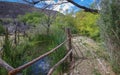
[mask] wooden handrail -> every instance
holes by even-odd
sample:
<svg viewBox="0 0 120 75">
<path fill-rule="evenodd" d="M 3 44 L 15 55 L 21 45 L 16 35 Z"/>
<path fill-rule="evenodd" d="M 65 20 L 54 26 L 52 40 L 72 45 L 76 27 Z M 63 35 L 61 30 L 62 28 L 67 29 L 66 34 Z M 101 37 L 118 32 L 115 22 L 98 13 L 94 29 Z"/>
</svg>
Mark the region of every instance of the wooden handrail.
<svg viewBox="0 0 120 75">
<path fill-rule="evenodd" d="M 58 67 L 64 60 L 65 62 L 65 59 L 69 56 L 68 60 L 69 59 L 68 63 L 69 62 L 73 61 L 72 56 L 72 42 L 71 37 L 72 39 L 71 32 L 70 28 L 67 28 L 66 30 L 68 41 L 68 53 L 63 57 L 65 58 L 63 58 L 56 64 L 50 69 L 47 75 L 52 75 L 52 74 L 56 67 Z"/>
<path fill-rule="evenodd" d="M 48 52 L 38 57 L 27 63 L 17 68 L 10 71 L 9 71 L 8 75 L 15 75 L 22 70 L 28 67 L 34 63 L 41 59 L 54 52 L 55 51 L 65 43 L 70 39 L 66 39 L 64 42 L 59 45 Z"/>
<path fill-rule="evenodd" d="M 69 52 L 72 48 L 72 42 L 71 37 L 72 39 L 71 32 L 70 28 L 67 28 L 67 38 L 69 39 L 68 44 L 68 50 Z M 72 60 L 72 56 L 73 56 L 71 52 L 69 59 L 70 59 L 71 62 Z"/>
<path fill-rule="evenodd" d="M 64 61 L 65 61 L 66 58 L 71 54 L 72 50 L 72 49 L 63 57 L 65 58 L 63 58 L 56 64 L 50 69 L 47 75 L 52 75 L 52 74 L 56 67 L 57 67 Z"/>
<path fill-rule="evenodd" d="M 4 67 L 7 71 L 15 70 L 14 69 L 14 68 L 8 64 L 3 60 L 0 58 L 0 66 Z"/>
</svg>

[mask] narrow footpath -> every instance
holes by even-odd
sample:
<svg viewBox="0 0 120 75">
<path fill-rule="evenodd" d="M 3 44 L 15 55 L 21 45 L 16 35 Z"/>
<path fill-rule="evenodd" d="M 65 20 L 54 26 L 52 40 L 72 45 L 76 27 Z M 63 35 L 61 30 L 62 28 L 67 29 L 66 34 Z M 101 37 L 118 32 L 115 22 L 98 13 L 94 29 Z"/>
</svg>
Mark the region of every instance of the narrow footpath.
<svg viewBox="0 0 120 75">
<path fill-rule="evenodd" d="M 108 62 L 106 61 L 101 57 L 96 54 L 98 51 L 99 53 L 99 49 L 101 52 L 101 48 L 97 45 L 97 43 L 91 39 L 87 37 L 79 36 L 75 37 L 74 36 L 72 40 L 73 50 L 73 55 L 75 59 L 74 66 L 74 70 L 73 68 L 70 72 L 70 75 L 115 75 L 115 74 L 112 70 Z M 102 56 L 102 53 L 101 54 Z"/>
</svg>

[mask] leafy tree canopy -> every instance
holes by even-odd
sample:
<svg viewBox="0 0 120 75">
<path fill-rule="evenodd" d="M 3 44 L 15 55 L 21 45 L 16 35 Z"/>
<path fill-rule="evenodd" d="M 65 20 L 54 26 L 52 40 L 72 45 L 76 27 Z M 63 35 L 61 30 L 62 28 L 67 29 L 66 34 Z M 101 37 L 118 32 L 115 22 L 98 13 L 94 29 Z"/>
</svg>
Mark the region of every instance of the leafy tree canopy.
<svg viewBox="0 0 120 75">
<path fill-rule="evenodd" d="M 27 14 L 23 16 L 19 16 L 20 21 L 25 22 L 23 23 L 34 24 L 32 25 L 38 24 L 42 22 L 45 16 L 45 14 L 36 12 L 32 13 L 27 13 Z"/>
<path fill-rule="evenodd" d="M 75 19 L 75 25 L 81 35 L 86 35 L 91 37 L 95 39 L 95 38 L 99 36 L 99 30 L 97 24 L 97 20 L 99 16 L 98 14 L 94 14 L 87 12 L 86 12 L 81 11 L 77 13 Z"/>
</svg>

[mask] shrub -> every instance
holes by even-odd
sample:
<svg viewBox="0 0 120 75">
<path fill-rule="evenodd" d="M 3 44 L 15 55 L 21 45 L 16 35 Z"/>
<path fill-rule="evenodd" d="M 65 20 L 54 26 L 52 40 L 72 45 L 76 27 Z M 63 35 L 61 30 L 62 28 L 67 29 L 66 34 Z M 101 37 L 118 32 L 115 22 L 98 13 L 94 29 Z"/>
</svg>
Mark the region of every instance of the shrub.
<svg viewBox="0 0 120 75">
<path fill-rule="evenodd" d="M 99 27 L 100 25 L 101 34 L 103 38 L 106 45 L 106 47 L 108 51 L 110 56 L 111 62 L 113 66 L 114 71 L 118 74 L 120 74 L 120 15 L 119 11 L 120 13 L 120 8 L 117 7 L 120 7 L 119 0 L 102 0 L 101 3 L 101 9 L 102 9 L 100 13 L 100 23 Z"/>
<path fill-rule="evenodd" d="M 84 35 L 92 38 L 96 40 L 99 39 L 99 29 L 97 25 L 97 20 L 99 16 L 100 15 L 94 14 L 87 12 L 86 12 L 81 11 L 77 13 L 75 18 L 76 20 L 75 21 L 75 25 L 80 35 Z"/>
</svg>

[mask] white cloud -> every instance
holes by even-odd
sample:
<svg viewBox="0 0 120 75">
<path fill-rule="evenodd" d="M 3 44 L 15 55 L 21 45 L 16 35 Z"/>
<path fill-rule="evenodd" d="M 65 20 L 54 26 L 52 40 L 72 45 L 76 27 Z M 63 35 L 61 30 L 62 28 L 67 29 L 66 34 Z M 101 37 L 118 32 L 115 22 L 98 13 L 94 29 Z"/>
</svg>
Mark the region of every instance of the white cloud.
<svg viewBox="0 0 120 75">
<path fill-rule="evenodd" d="M 70 3 L 64 3 L 66 4 L 56 5 L 54 8 L 54 10 L 58 11 L 65 14 L 66 11 L 68 10 L 68 11 L 72 10 L 72 8 L 74 5 Z"/>
<path fill-rule="evenodd" d="M 63 0 L 56 2 L 52 0 L 48 1 L 46 1 L 46 3 L 51 4 L 60 4 L 58 5 L 53 5 L 53 10 L 58 11 L 65 14 L 66 11 L 68 10 L 68 11 L 72 10 L 72 8 L 74 5 L 70 3 L 65 3 L 61 4 L 62 2 L 66 2 L 67 1 Z"/>
</svg>

